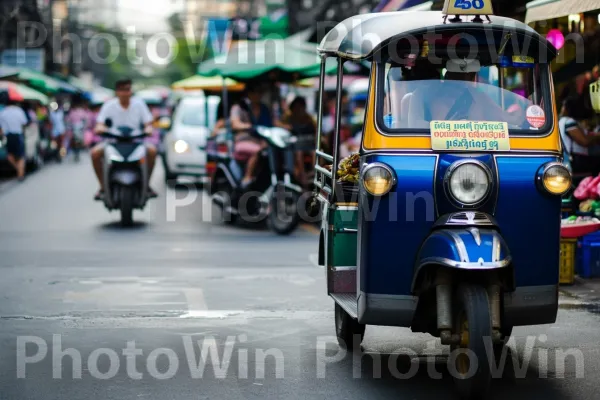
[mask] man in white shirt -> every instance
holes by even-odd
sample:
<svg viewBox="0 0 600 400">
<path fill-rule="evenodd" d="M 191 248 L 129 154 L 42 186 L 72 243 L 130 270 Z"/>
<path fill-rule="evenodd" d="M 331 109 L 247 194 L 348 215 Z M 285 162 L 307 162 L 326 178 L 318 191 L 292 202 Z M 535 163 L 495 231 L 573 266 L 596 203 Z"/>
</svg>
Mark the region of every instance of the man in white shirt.
<svg viewBox="0 0 600 400">
<path fill-rule="evenodd" d="M 132 96 L 132 81 L 129 79 L 123 79 L 116 82 L 115 88 L 116 98 L 110 100 L 104 103 L 97 117 L 97 124 L 95 130 L 98 134 L 107 131 L 106 121 L 110 119 L 115 127 L 125 126 L 135 129 L 139 129 L 140 125 L 144 125 L 144 132 L 149 135 L 152 133 L 153 116 L 147 106 L 142 100 Z M 100 189 L 94 198 L 101 199 L 104 191 L 103 173 L 104 143 L 100 143 L 92 149 L 91 154 L 95 172 L 100 184 Z M 154 167 L 157 152 L 153 145 L 146 143 L 147 151 L 148 173 L 149 180 Z M 156 193 L 149 188 L 150 197 L 155 197 Z"/>
<path fill-rule="evenodd" d="M 7 106 L 0 111 L 0 128 L 2 135 L 6 136 L 6 143 L 7 157 L 10 164 L 14 167 L 17 172 L 17 177 L 19 181 L 23 181 L 25 176 L 25 156 L 24 133 L 24 128 L 29 122 L 27 117 L 23 109 L 10 100 L 5 99 Z"/>
</svg>

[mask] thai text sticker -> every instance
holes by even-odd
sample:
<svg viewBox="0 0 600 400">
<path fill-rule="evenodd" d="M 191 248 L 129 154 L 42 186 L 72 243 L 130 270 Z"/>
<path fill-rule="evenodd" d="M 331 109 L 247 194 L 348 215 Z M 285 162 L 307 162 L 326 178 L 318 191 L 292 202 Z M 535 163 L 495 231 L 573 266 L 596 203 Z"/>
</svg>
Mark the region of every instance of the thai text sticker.
<svg viewBox="0 0 600 400">
<path fill-rule="evenodd" d="M 430 123 L 432 150 L 449 151 L 506 151 L 510 150 L 510 145 L 508 129 L 508 125 L 506 122 L 460 121 L 433 121 Z"/>
</svg>

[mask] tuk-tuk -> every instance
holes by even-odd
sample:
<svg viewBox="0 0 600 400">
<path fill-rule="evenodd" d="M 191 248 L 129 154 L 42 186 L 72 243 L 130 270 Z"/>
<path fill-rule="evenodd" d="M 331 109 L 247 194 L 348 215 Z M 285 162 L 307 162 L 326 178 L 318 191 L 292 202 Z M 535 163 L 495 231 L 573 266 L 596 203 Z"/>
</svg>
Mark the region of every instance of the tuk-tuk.
<svg viewBox="0 0 600 400">
<path fill-rule="evenodd" d="M 337 59 L 337 106 L 340 110 L 345 60 L 372 62 L 362 141 L 356 166 L 339 164 L 339 137 L 341 113 L 337 113 L 333 154 L 317 149 L 316 184 L 323 217 L 319 243 L 319 264 L 326 266 L 328 294 L 334 299 L 336 335 L 341 346 L 351 350 L 359 348 L 367 325 L 410 327 L 413 332 L 424 332 L 440 338 L 442 344 L 451 346 L 449 369 L 463 398 L 484 396 L 490 384 L 492 355 L 498 355 L 515 326 L 555 323 L 558 306 L 559 258 L 561 198 L 571 187 L 571 175 L 561 160 L 562 155 L 550 64 L 557 50 L 530 27 L 515 20 L 491 15 L 452 15 L 448 12 L 391 12 L 356 16 L 343 21 L 324 37 L 318 49 L 322 60 L 321 81 L 325 79 L 325 60 L 332 57 Z M 322 113 L 319 109 L 319 136 Z"/>
</svg>

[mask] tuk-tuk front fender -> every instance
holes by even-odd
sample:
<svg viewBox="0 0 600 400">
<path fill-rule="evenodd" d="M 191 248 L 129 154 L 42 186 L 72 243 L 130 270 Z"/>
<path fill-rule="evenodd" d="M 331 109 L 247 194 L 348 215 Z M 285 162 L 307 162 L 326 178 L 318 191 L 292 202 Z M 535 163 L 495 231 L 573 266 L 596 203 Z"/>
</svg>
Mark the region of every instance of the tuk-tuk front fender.
<svg viewBox="0 0 600 400">
<path fill-rule="evenodd" d="M 443 229 L 432 232 L 424 242 L 418 255 L 413 278 L 412 291 L 415 291 L 427 267 L 432 265 L 461 270 L 487 271 L 504 269 L 510 266 L 511 262 L 510 254 L 505 242 L 498 231 L 491 229 L 481 229 L 474 227 L 459 229 Z"/>
</svg>

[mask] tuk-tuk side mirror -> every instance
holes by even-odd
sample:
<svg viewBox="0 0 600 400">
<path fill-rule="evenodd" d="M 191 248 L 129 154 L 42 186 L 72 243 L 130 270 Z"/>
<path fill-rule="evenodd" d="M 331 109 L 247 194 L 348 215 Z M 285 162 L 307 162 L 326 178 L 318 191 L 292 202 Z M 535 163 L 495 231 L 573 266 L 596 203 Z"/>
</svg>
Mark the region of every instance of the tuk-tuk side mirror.
<svg viewBox="0 0 600 400">
<path fill-rule="evenodd" d="M 167 130 L 171 128 L 172 121 L 171 120 L 169 117 L 161 117 L 158 121 L 157 125 L 159 129 Z"/>
</svg>

